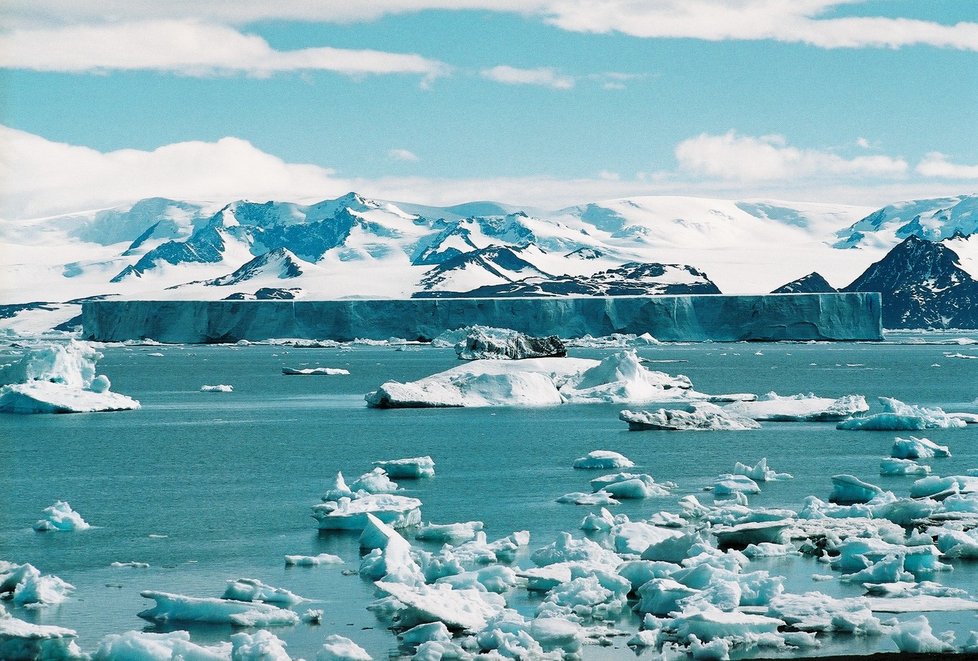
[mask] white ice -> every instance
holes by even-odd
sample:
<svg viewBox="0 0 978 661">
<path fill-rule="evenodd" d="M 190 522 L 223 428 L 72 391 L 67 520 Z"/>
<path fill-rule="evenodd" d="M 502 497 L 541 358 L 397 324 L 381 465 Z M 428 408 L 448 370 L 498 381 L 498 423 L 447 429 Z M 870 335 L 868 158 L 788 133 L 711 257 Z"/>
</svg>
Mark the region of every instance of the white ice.
<svg viewBox="0 0 978 661">
<path fill-rule="evenodd" d="M 231 655 L 232 643 L 220 643 L 213 645 L 201 645 L 191 642 L 189 632 L 180 630 L 167 633 L 155 633 L 131 630 L 120 634 L 110 634 L 102 638 L 95 653 L 95 658 L 101 661 L 170 661 L 176 659 L 184 659 L 196 661 L 230 661 Z"/>
<path fill-rule="evenodd" d="M 725 407 L 729 412 L 762 421 L 841 421 L 857 413 L 868 411 L 869 407 L 863 395 L 848 395 L 835 399 L 816 396 L 812 393 L 781 396 L 774 392 L 770 392 L 754 401 L 736 402 Z"/>
<path fill-rule="evenodd" d="M 946 640 L 934 636 L 929 622 L 925 616 L 921 616 L 902 622 L 895 626 L 890 636 L 902 653 L 946 653 L 955 651 L 954 646 Z"/>
<path fill-rule="evenodd" d="M 348 638 L 335 634 L 327 637 L 322 647 L 317 654 L 316 661 L 372 661 L 372 657 L 361 647 Z"/>
<path fill-rule="evenodd" d="M 67 599 L 74 586 L 56 576 L 42 574 L 39 570 L 29 563 L 20 565 L 0 561 L 0 596 L 11 600 L 14 605 L 36 608 L 61 603 Z"/>
<path fill-rule="evenodd" d="M 580 469 L 607 470 L 621 468 L 629 468 L 635 465 L 630 459 L 616 452 L 605 450 L 595 450 L 582 457 L 576 458 L 572 467 Z"/>
<path fill-rule="evenodd" d="M 430 456 L 417 457 L 371 462 L 376 466 L 382 468 L 387 472 L 388 476 L 394 479 L 412 479 L 433 477 L 435 472 L 435 464 L 433 460 Z"/>
<path fill-rule="evenodd" d="M 233 392 L 233 386 L 228 384 L 218 384 L 216 385 L 203 385 L 199 388 L 201 392 L 215 392 L 228 393 Z"/>
<path fill-rule="evenodd" d="M 394 582 L 378 581 L 374 583 L 378 589 L 393 596 L 406 607 L 411 618 L 419 623 L 441 621 L 449 628 L 474 631 L 484 628 L 488 619 L 502 610 L 505 606 L 505 600 L 500 596 L 492 593 L 470 589 L 455 590 L 450 585 L 412 586 Z"/>
<path fill-rule="evenodd" d="M 155 601 L 156 605 L 137 614 L 144 619 L 163 622 L 198 622 L 220 624 L 230 624 L 234 626 L 251 627 L 284 626 L 296 624 L 300 618 L 293 611 L 258 602 L 245 602 L 226 599 L 193 597 L 177 594 L 155 591 L 142 591 L 141 596 Z"/>
<path fill-rule="evenodd" d="M 40 532 L 51 531 L 77 531 L 89 529 L 91 526 L 84 520 L 80 514 L 73 510 L 68 502 L 59 500 L 53 505 L 43 509 L 43 517 L 33 524 L 33 529 Z"/>
<path fill-rule="evenodd" d="M 897 437 L 894 441 L 891 451 L 891 457 L 903 459 L 912 459 L 942 457 L 951 457 L 950 449 L 946 446 L 939 445 L 925 438 L 919 438 L 911 436 L 907 439 Z"/>
<path fill-rule="evenodd" d="M 830 502 L 846 505 L 851 504 L 867 503 L 883 491 L 880 487 L 868 483 L 848 474 L 839 474 L 831 477 L 833 488 L 829 497 Z"/>
<path fill-rule="evenodd" d="M 759 423 L 749 418 L 730 413 L 713 404 L 701 403 L 690 406 L 691 410 L 662 408 L 652 411 L 640 411 L 622 410 L 619 414 L 619 419 L 627 423 L 630 430 L 639 431 L 650 430 L 687 431 L 740 431 L 756 429 L 760 427 Z"/>
<path fill-rule="evenodd" d="M 56 626 L 31 623 L 12 616 L 0 604 L 0 658 L 9 661 L 32 661 L 36 660 L 55 661 L 74 659 L 80 660 L 85 658 L 75 641 L 77 635 L 74 630 Z"/>
<path fill-rule="evenodd" d="M 396 528 L 419 524 L 421 520 L 421 500 L 392 494 L 369 494 L 355 499 L 341 498 L 337 501 L 329 501 L 313 506 L 313 517 L 317 519 L 320 529 L 335 529 L 362 530 L 367 522 L 366 514 L 371 513 L 383 522 Z"/>
<path fill-rule="evenodd" d="M 240 601 L 259 602 L 288 606 L 292 606 L 307 600 L 283 588 L 278 588 L 265 584 L 257 579 L 243 578 L 229 581 L 222 598 Z"/>
<path fill-rule="evenodd" d="M 892 398 L 880 397 L 879 401 L 883 408 L 883 412 L 860 417 L 854 417 L 836 424 L 838 429 L 847 430 L 886 431 L 917 431 L 927 429 L 943 429 L 962 428 L 966 426 L 966 421 L 945 413 L 942 409 L 907 404 Z"/>
<path fill-rule="evenodd" d="M 882 458 L 880 465 L 880 476 L 887 476 L 929 475 L 931 471 L 930 465 L 919 464 L 911 459 L 887 458 Z"/>
<path fill-rule="evenodd" d="M 734 474 L 745 476 L 757 482 L 775 481 L 783 479 L 791 479 L 793 475 L 786 473 L 779 473 L 768 467 L 767 457 L 761 459 L 753 466 L 739 462 L 735 462 Z"/>
<path fill-rule="evenodd" d="M 445 524 L 422 523 L 415 535 L 415 539 L 428 541 L 457 543 L 471 540 L 475 538 L 476 533 L 482 530 L 485 525 L 482 521 L 465 522 Z"/>
<path fill-rule="evenodd" d="M 342 368 L 316 367 L 317 368 L 291 368 L 283 367 L 282 370 L 283 375 L 348 375 L 350 374 L 349 370 Z"/>
<path fill-rule="evenodd" d="M 345 562 L 338 556 L 326 553 L 322 553 L 315 556 L 297 555 L 285 555 L 285 566 L 315 566 L 333 564 L 342 564 Z"/>
</svg>

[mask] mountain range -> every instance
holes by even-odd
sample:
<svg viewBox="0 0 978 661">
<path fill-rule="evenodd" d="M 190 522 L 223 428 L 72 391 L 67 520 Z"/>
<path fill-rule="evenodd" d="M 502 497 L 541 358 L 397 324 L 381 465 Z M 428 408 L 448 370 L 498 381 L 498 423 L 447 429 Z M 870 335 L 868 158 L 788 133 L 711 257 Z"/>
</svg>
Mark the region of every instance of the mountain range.
<svg viewBox="0 0 978 661">
<path fill-rule="evenodd" d="M 66 322 L 78 307 L 64 302 L 96 296 L 162 299 L 525 296 L 862 291 L 883 291 L 885 327 L 978 327 L 978 318 L 967 310 L 978 269 L 978 195 L 894 203 L 877 210 L 842 205 L 670 197 L 639 197 L 591 203 L 548 212 L 484 201 L 442 208 L 375 200 L 351 193 L 338 198 L 311 203 L 235 201 L 224 205 L 152 197 L 124 207 L 35 220 L 0 223 L 0 239 L 9 248 L 0 278 L 0 325 L 27 331 L 26 312 L 49 315 L 40 326 Z"/>
</svg>

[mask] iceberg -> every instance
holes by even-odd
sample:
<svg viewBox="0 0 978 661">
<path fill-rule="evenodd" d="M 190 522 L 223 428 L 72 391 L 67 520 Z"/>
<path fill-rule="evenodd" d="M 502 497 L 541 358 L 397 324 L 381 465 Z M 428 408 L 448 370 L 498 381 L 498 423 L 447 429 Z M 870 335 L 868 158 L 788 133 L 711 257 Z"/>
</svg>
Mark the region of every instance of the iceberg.
<svg viewBox="0 0 978 661">
<path fill-rule="evenodd" d="M 256 579 L 244 578 L 229 581 L 222 598 L 239 601 L 254 602 L 259 602 L 292 606 L 307 600 L 283 588 L 277 588 L 267 585 Z"/>
<path fill-rule="evenodd" d="M 74 586 L 56 576 L 44 575 L 31 564 L 18 565 L 0 561 L 0 597 L 11 599 L 14 605 L 35 608 L 61 603 L 67 599 Z"/>
<path fill-rule="evenodd" d="M 393 596 L 409 611 L 401 614 L 401 620 L 421 623 L 441 621 L 450 629 L 457 630 L 478 631 L 485 627 L 489 618 L 501 612 L 505 605 L 505 600 L 500 596 L 493 593 L 471 589 L 455 589 L 445 584 L 410 586 L 398 583 L 377 580 L 375 584 L 378 589 Z"/>
<path fill-rule="evenodd" d="M 760 424 L 749 418 L 729 413 L 713 404 L 702 403 L 691 406 L 691 410 L 677 409 L 660 409 L 653 411 L 638 411 L 624 410 L 620 412 L 619 419 L 627 423 L 632 431 L 658 430 L 677 431 L 742 431 L 760 428 Z"/>
<path fill-rule="evenodd" d="M 943 477 L 931 476 L 916 480 L 911 486 L 909 495 L 913 498 L 932 498 L 938 500 L 942 500 L 952 495 L 973 493 L 978 492 L 978 476 L 961 475 Z"/>
<path fill-rule="evenodd" d="M 361 647 L 348 638 L 335 634 L 327 637 L 322 647 L 316 657 L 316 661 L 372 661 L 372 657 Z"/>
<path fill-rule="evenodd" d="M 760 488 L 756 482 L 748 477 L 741 475 L 726 474 L 718 477 L 713 484 L 714 495 L 721 498 L 731 497 L 738 493 L 746 493 L 755 494 L 760 493 Z"/>
<path fill-rule="evenodd" d="M 215 392 L 228 393 L 233 392 L 233 386 L 226 384 L 218 384 L 216 385 L 203 385 L 199 388 L 201 392 Z"/>
<path fill-rule="evenodd" d="M 649 474 L 615 473 L 590 480 L 590 484 L 594 492 L 604 491 L 617 499 L 642 499 L 654 496 L 667 496 L 671 494 L 664 486 L 657 484 Z"/>
<path fill-rule="evenodd" d="M 833 489 L 829 497 L 830 502 L 844 505 L 853 504 L 867 503 L 884 491 L 880 487 L 867 483 L 851 475 L 845 474 L 832 476 Z"/>
<path fill-rule="evenodd" d="M 557 336 L 541 337 L 532 337 L 520 332 L 509 329 L 480 326 L 473 326 L 461 330 L 466 333 L 455 345 L 456 354 L 461 360 L 500 359 L 518 360 L 530 358 L 559 357 L 566 357 L 566 348 L 563 343 Z"/>
<path fill-rule="evenodd" d="M 285 564 L 287 567 L 292 566 L 300 566 L 305 567 L 334 564 L 342 564 L 345 562 L 338 556 L 326 553 L 322 553 L 315 556 L 297 555 L 285 555 Z"/>
<path fill-rule="evenodd" d="M 44 516 L 33 524 L 33 529 L 40 532 L 51 531 L 76 531 L 85 530 L 91 527 L 77 512 L 72 509 L 69 503 L 60 500 L 43 510 Z"/>
<path fill-rule="evenodd" d="M 49 344 L 30 349 L 18 361 L 0 367 L 0 412 L 25 414 L 42 413 L 70 413 L 129 410 L 139 408 L 139 402 L 127 396 L 111 392 L 109 379 L 104 375 L 97 375 L 95 364 L 103 356 L 89 344 L 72 340 L 66 344 Z"/>
<path fill-rule="evenodd" d="M 343 497 L 336 501 L 329 501 L 313 506 L 313 517 L 318 521 L 320 529 L 332 529 L 363 530 L 367 522 L 367 513 L 372 514 L 385 523 L 395 528 L 400 528 L 419 524 L 421 520 L 421 500 L 390 494 L 370 494 L 353 499 Z"/>
<path fill-rule="evenodd" d="M 316 368 L 292 368 L 282 367 L 282 375 L 349 375 L 350 371 L 343 368 L 318 367 Z"/>
<path fill-rule="evenodd" d="M 424 523 L 420 526 L 415 535 L 415 539 L 428 541 L 458 543 L 473 540 L 477 533 L 483 529 L 484 525 L 483 521 L 470 521 L 461 523 L 443 524 Z"/>
<path fill-rule="evenodd" d="M 921 615 L 915 618 L 900 623 L 896 625 L 890 635 L 892 639 L 902 653 L 931 653 L 941 654 L 955 652 L 955 647 L 946 640 L 934 636 L 929 622 L 925 616 Z"/>
<path fill-rule="evenodd" d="M 919 464 L 914 461 L 909 459 L 889 458 L 883 458 L 880 464 L 880 476 L 930 475 L 931 470 L 930 466 Z"/>
<path fill-rule="evenodd" d="M 241 632 L 236 633 L 231 636 L 231 661 L 292 661 L 286 650 L 286 643 L 270 632 L 265 630 L 259 630 L 252 634 Z"/>
<path fill-rule="evenodd" d="M 820 397 L 813 394 L 800 394 L 789 396 L 780 396 L 773 391 L 754 401 L 735 402 L 725 407 L 728 412 L 761 421 L 840 421 L 870 409 L 863 395 L 847 395 L 836 399 Z"/>
<path fill-rule="evenodd" d="M 767 457 L 761 459 L 753 466 L 748 465 L 740 462 L 736 462 L 733 474 L 747 477 L 756 482 L 776 481 L 782 479 L 792 479 L 792 475 L 787 473 L 778 473 L 768 467 Z"/>
<path fill-rule="evenodd" d="M 75 641 L 77 634 L 74 630 L 57 626 L 36 624 L 13 617 L 0 604 L 0 658 L 9 661 L 26 661 L 49 660 L 56 661 L 78 659 L 79 661 L 88 657 L 82 653 Z"/>
<path fill-rule="evenodd" d="M 562 396 L 569 402 L 577 403 L 590 402 L 600 402 L 621 403 L 658 401 L 689 397 L 706 397 L 693 392 L 690 380 L 682 375 L 674 376 L 661 372 L 647 369 L 641 362 L 634 350 L 626 350 L 605 357 L 600 363 L 578 374 L 572 375 L 559 388 Z"/>
<path fill-rule="evenodd" d="M 369 472 L 362 475 L 349 485 L 349 489 L 354 493 L 363 492 L 370 494 L 392 493 L 398 490 L 398 485 L 389 478 L 384 468 L 377 467 Z"/>
<path fill-rule="evenodd" d="M 373 461 L 373 465 L 384 469 L 390 478 L 397 479 L 413 479 L 434 477 L 435 471 L 435 463 L 430 456 L 423 456 L 421 457 L 407 458 L 382 461 Z"/>
<path fill-rule="evenodd" d="M 167 633 L 154 633 L 133 630 L 120 634 L 110 634 L 101 639 L 94 658 L 107 660 L 122 659 L 142 660 L 175 659 L 192 659 L 196 661 L 228 661 L 231 657 L 232 644 L 222 643 L 210 646 L 203 646 L 191 642 L 189 632 L 180 630 Z"/>
<path fill-rule="evenodd" d="M 292 611 L 263 603 L 214 598 L 202 598 L 157 591 L 142 591 L 141 596 L 155 601 L 156 605 L 139 613 L 138 616 L 144 619 L 162 622 L 194 622 L 224 624 L 246 627 L 288 626 L 299 622 L 299 616 Z"/>
<path fill-rule="evenodd" d="M 940 408 L 930 408 L 907 404 L 892 398 L 880 397 L 879 401 L 883 408 L 883 412 L 861 417 L 854 417 L 837 424 L 837 429 L 846 430 L 887 431 L 918 431 L 928 429 L 943 429 L 964 428 L 967 423 L 962 419 L 946 413 Z"/>
<path fill-rule="evenodd" d="M 635 464 L 630 459 L 616 452 L 605 450 L 595 450 L 582 457 L 575 459 L 573 466 L 575 469 L 598 470 L 605 470 L 621 468 L 632 468 Z"/>
<path fill-rule="evenodd" d="M 939 445 L 925 438 L 917 438 L 912 436 L 908 439 L 897 437 L 894 441 L 891 451 L 891 457 L 902 459 L 913 459 L 943 457 L 951 457 L 950 449 L 946 446 Z"/>
</svg>

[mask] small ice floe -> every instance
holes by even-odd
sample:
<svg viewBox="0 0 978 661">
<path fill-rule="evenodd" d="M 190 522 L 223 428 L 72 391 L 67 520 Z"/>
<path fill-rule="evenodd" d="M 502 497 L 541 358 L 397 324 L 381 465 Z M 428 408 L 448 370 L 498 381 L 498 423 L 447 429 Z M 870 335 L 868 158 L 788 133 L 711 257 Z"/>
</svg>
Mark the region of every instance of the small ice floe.
<svg viewBox="0 0 978 661">
<path fill-rule="evenodd" d="M 837 424 L 837 429 L 846 430 L 889 431 L 917 431 L 927 429 L 943 429 L 962 428 L 966 426 L 966 421 L 935 407 L 931 408 L 907 404 L 892 398 L 880 397 L 879 401 L 883 408 L 883 412 L 860 417 L 854 417 Z"/>
<path fill-rule="evenodd" d="M 627 521 L 614 525 L 610 531 L 609 541 L 613 549 L 619 554 L 645 557 L 645 552 L 655 546 L 657 551 L 664 549 L 669 542 L 683 537 L 683 532 L 672 528 L 663 528 L 639 521 Z M 679 541 L 678 546 L 684 546 L 683 542 Z"/>
<path fill-rule="evenodd" d="M 651 475 L 644 474 L 627 473 L 623 472 L 603 476 L 590 480 L 590 484 L 594 492 L 604 491 L 617 499 L 642 499 L 657 496 L 668 496 L 671 492 L 663 486 L 655 482 Z"/>
<path fill-rule="evenodd" d="M 912 436 L 908 439 L 897 437 L 894 441 L 891 451 L 891 458 L 912 459 L 943 457 L 951 457 L 950 449 L 946 446 L 939 445 L 925 438 L 917 438 Z"/>
<path fill-rule="evenodd" d="M 978 528 L 973 528 L 968 531 L 962 531 L 941 527 L 928 531 L 936 536 L 936 546 L 946 558 L 958 558 L 974 560 L 978 559 Z"/>
<path fill-rule="evenodd" d="M 323 620 L 324 612 L 322 609 L 308 609 L 300 616 L 302 622 L 309 624 L 321 624 Z"/>
<path fill-rule="evenodd" d="M 553 543 L 538 549 L 531 554 L 531 559 L 534 564 L 541 566 L 569 562 L 583 562 L 611 567 L 615 567 L 621 563 L 621 558 L 611 551 L 588 539 L 574 539 L 569 533 L 561 532 Z"/>
<path fill-rule="evenodd" d="M 653 411 L 636 411 L 624 410 L 620 412 L 619 419 L 627 423 L 632 431 L 658 430 L 681 431 L 740 431 L 760 428 L 760 424 L 749 418 L 726 412 L 718 406 L 706 403 L 700 403 L 690 407 L 691 410 L 677 409 L 660 409 Z"/>
<path fill-rule="evenodd" d="M 75 641 L 77 634 L 74 630 L 56 626 L 31 623 L 12 616 L 0 604 L 0 657 L 6 661 L 65 660 L 81 660 L 89 658 L 80 650 Z"/>
<path fill-rule="evenodd" d="M 934 636 L 929 622 L 925 616 L 921 615 L 915 618 L 897 624 L 889 635 L 902 653 L 943 653 L 954 652 L 955 648 L 951 642 L 953 638 L 953 633 L 947 632 L 940 638 Z"/>
<path fill-rule="evenodd" d="M 758 543 L 750 543 L 741 551 L 750 559 L 773 557 L 781 557 L 800 554 L 793 544 L 787 543 L 760 542 Z M 829 578 L 835 578 L 830 576 Z"/>
<path fill-rule="evenodd" d="M 141 596 L 155 601 L 156 605 L 139 613 L 140 618 L 161 622 L 196 622 L 220 624 L 247 627 L 286 626 L 298 623 L 299 619 L 298 615 L 292 611 L 266 603 L 214 598 L 201 598 L 156 591 L 142 591 Z"/>
<path fill-rule="evenodd" d="M 229 581 L 222 598 L 239 601 L 258 602 L 291 606 L 307 600 L 283 588 L 278 588 L 265 584 L 257 579 L 244 578 Z"/>
<path fill-rule="evenodd" d="M 372 661 L 372 657 L 361 647 L 348 638 L 335 634 L 327 637 L 322 647 L 317 654 L 316 661 Z"/>
<path fill-rule="evenodd" d="M 797 630 L 808 632 L 826 632 L 835 631 L 855 635 L 880 635 L 883 631 L 883 624 L 873 613 L 868 599 L 859 597 L 843 599 L 834 598 L 819 592 L 808 592 L 803 594 L 784 593 L 774 598 L 767 607 L 766 615 L 780 619 Z"/>
<path fill-rule="evenodd" d="M 233 392 L 233 386 L 228 384 L 218 384 L 216 385 L 202 385 L 200 388 L 200 392 L 215 392 L 228 393 Z"/>
<path fill-rule="evenodd" d="M 613 515 L 606 508 L 601 507 L 598 513 L 590 512 L 583 518 L 579 528 L 587 532 L 606 532 L 618 523 L 623 523 L 629 519 L 624 515 L 617 517 Z"/>
<path fill-rule="evenodd" d="M 792 526 L 793 522 L 789 520 L 777 520 L 773 521 L 756 521 L 741 523 L 730 526 L 714 526 L 710 532 L 716 537 L 718 546 L 725 549 L 730 548 L 742 549 L 763 544 L 776 545 L 780 546 L 786 542 L 787 530 Z M 754 553 L 762 552 L 761 548 L 757 548 Z M 771 546 L 763 548 L 773 550 Z"/>
<path fill-rule="evenodd" d="M 480 589 L 499 594 L 506 592 L 515 586 L 517 582 L 517 575 L 513 569 L 500 565 L 493 565 L 470 571 L 464 571 L 457 574 L 445 576 L 437 579 L 434 584 L 450 584 L 456 589 Z"/>
<path fill-rule="evenodd" d="M 962 475 L 944 476 L 946 477 L 932 476 L 916 480 L 911 486 L 909 495 L 913 498 L 929 498 L 937 500 L 943 500 L 950 496 L 960 494 L 968 494 L 978 492 L 978 476 Z"/>
<path fill-rule="evenodd" d="M 67 599 L 74 586 L 54 575 L 43 575 L 39 570 L 29 563 L 21 565 L 0 561 L 0 598 L 11 600 L 14 605 L 35 608 L 61 603 Z"/>
<path fill-rule="evenodd" d="M 653 346 L 663 344 L 647 332 L 639 335 L 614 333 L 608 336 L 594 337 L 588 334 L 578 338 L 572 338 L 565 340 L 565 345 L 572 347 L 605 349 L 610 348 L 626 348 L 636 346 Z M 684 361 L 657 361 L 661 362 L 686 362 Z"/>
<path fill-rule="evenodd" d="M 866 503 L 883 492 L 881 488 L 861 480 L 852 475 L 846 474 L 832 476 L 833 489 L 829 497 L 829 502 L 844 505 Z"/>
<path fill-rule="evenodd" d="M 628 350 L 605 357 L 600 363 L 569 378 L 560 387 L 560 392 L 566 401 L 575 403 L 594 402 L 626 403 L 659 401 L 685 398 L 691 396 L 702 399 L 707 396 L 693 392 L 690 380 L 684 375 L 673 376 L 660 371 L 650 370 L 642 364 L 635 351 Z"/>
<path fill-rule="evenodd" d="M 308 567 L 324 565 L 344 564 L 344 561 L 338 556 L 326 553 L 322 553 L 314 556 L 300 555 L 285 555 L 285 566 L 295 566 Z"/>
<path fill-rule="evenodd" d="M 719 476 L 714 482 L 713 486 L 714 496 L 721 498 L 732 497 L 735 493 L 755 494 L 760 493 L 760 488 L 758 484 L 750 478 L 743 475 L 729 474 L 725 474 Z"/>
<path fill-rule="evenodd" d="M 478 326 L 472 326 L 465 329 L 466 333 L 455 345 L 456 355 L 463 360 L 495 359 L 518 360 L 531 358 L 560 357 L 566 356 L 566 346 L 557 336 L 541 337 L 532 337 L 516 330 Z"/>
<path fill-rule="evenodd" d="M 414 559 L 410 543 L 395 530 L 372 515 L 368 513 L 367 522 L 360 539 L 360 547 L 371 551 L 362 558 L 359 574 L 371 580 L 384 580 L 412 585 L 425 584 L 425 578 L 420 567 Z"/>
<path fill-rule="evenodd" d="M 329 376 L 338 375 L 348 375 L 350 374 L 349 370 L 342 368 L 316 367 L 317 368 L 294 368 L 282 367 L 282 375 L 325 375 Z"/>
<path fill-rule="evenodd" d="M 77 512 L 73 510 L 68 502 L 59 500 L 53 505 L 43 509 L 43 517 L 33 524 L 33 529 L 40 532 L 55 531 L 61 531 L 65 532 L 86 530 L 92 527 Z"/>
<path fill-rule="evenodd" d="M 908 571 L 915 574 L 948 570 L 949 566 L 939 561 L 940 551 L 931 543 L 919 543 L 911 545 L 889 542 L 879 538 L 870 538 L 848 537 L 836 545 L 837 556 L 831 560 L 831 568 L 848 573 L 862 571 L 871 567 L 892 557 L 898 558 L 900 563 L 894 562 L 892 567 L 880 566 L 875 569 L 879 573 Z M 871 580 L 866 582 L 879 583 L 896 581 Z"/>
<path fill-rule="evenodd" d="M 371 494 L 380 494 L 393 493 L 399 489 L 398 485 L 389 478 L 384 468 L 378 467 L 362 475 L 348 487 L 353 493 L 364 492 Z"/>
<path fill-rule="evenodd" d="M 110 567 L 115 568 L 125 568 L 144 569 L 150 567 L 149 563 L 134 561 L 128 561 L 124 562 L 117 561 L 110 563 Z"/>
<path fill-rule="evenodd" d="M 434 476 L 435 472 L 435 463 L 430 456 L 416 457 L 382 461 L 373 461 L 373 465 L 385 470 L 389 477 L 396 479 L 408 479 L 429 478 Z"/>
<path fill-rule="evenodd" d="M 191 642 L 189 632 L 180 630 L 167 633 L 155 633 L 131 630 L 121 634 L 109 634 L 102 638 L 95 653 L 95 659 L 181 659 L 222 660 L 231 658 L 232 644 L 224 642 L 207 646 Z"/>
<path fill-rule="evenodd" d="M 367 522 L 367 513 L 372 514 L 385 523 L 395 528 L 400 528 L 419 524 L 421 520 L 421 500 L 392 494 L 368 494 L 355 498 L 342 497 L 337 501 L 329 501 L 313 506 L 313 517 L 318 521 L 320 529 L 333 529 L 362 530 Z"/>
<path fill-rule="evenodd" d="M 456 544 L 474 539 L 477 532 L 483 530 L 484 524 L 481 520 L 457 523 L 445 524 L 422 523 L 414 537 L 419 540 Z"/>
<path fill-rule="evenodd" d="M 951 353 L 945 352 L 944 355 L 946 358 L 963 359 L 978 359 L 978 355 L 970 354 L 963 354 L 959 352 Z"/>
<path fill-rule="evenodd" d="M 557 503 L 572 504 L 586 506 L 598 506 L 619 505 L 620 503 L 614 496 L 606 491 L 598 491 L 593 493 L 579 492 L 572 492 L 561 496 L 556 499 Z"/>
<path fill-rule="evenodd" d="M 837 421 L 844 420 L 855 414 L 868 411 L 869 407 L 863 395 L 847 395 L 836 399 L 820 397 L 810 393 L 787 396 L 780 396 L 773 391 L 751 402 L 736 402 L 725 407 L 728 412 L 762 421 Z"/>
<path fill-rule="evenodd" d="M 595 450 L 582 457 L 575 459 L 573 466 L 576 469 L 601 470 L 606 470 L 622 468 L 632 468 L 635 464 L 630 459 L 616 452 L 605 450 Z"/>
<path fill-rule="evenodd" d="M 911 459 L 887 458 L 882 458 L 880 465 L 880 476 L 887 476 L 929 475 L 931 471 L 930 465 L 919 464 Z"/>
<path fill-rule="evenodd" d="M 52 344 L 30 349 L 15 363 L 0 366 L 0 412 L 27 414 L 40 413 L 68 413 L 114 411 L 137 409 L 141 406 L 135 399 L 110 391 L 110 380 L 104 375 L 96 375 L 96 362 L 103 356 L 89 344 L 72 340 L 66 344 Z"/>
<path fill-rule="evenodd" d="M 264 630 L 260 630 L 251 634 L 243 632 L 234 633 L 230 638 L 231 644 L 231 661 L 292 661 L 286 650 L 287 644 L 271 632 Z"/>
<path fill-rule="evenodd" d="M 505 599 L 498 594 L 472 589 L 455 589 L 445 584 L 411 586 L 396 582 L 378 581 L 374 584 L 379 590 L 393 596 L 403 607 L 401 617 L 403 621 L 426 622 L 440 621 L 453 630 L 479 631 L 486 626 L 488 619 L 502 611 L 505 606 Z"/>
<path fill-rule="evenodd" d="M 761 482 L 774 481 L 793 478 L 792 474 L 784 473 L 779 473 L 768 467 L 767 458 L 762 458 L 753 466 L 739 462 L 735 463 L 733 474 L 745 476 L 757 482 Z"/>
</svg>

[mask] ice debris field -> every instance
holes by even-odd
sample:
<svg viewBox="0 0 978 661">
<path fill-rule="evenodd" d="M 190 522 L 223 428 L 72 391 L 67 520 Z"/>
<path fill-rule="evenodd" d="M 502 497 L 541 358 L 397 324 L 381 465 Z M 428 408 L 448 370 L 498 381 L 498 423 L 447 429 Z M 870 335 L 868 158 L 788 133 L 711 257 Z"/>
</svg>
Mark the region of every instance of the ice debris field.
<svg viewBox="0 0 978 661">
<path fill-rule="evenodd" d="M 773 461 L 746 453 L 699 494 L 683 493 L 682 476 L 656 477 L 656 465 L 643 465 L 595 440 L 593 449 L 565 465 L 566 485 L 581 489 L 553 495 L 560 507 L 581 507 L 578 526 L 538 540 L 527 530 L 489 530 L 476 510 L 460 520 L 429 520 L 424 514 L 426 494 L 443 470 L 432 456 L 364 457 L 360 475 L 334 472 L 309 511 L 321 535 L 353 535 L 359 554 L 284 555 L 284 565 L 314 572 L 340 566 L 374 587 L 374 599 L 347 607 L 367 609 L 390 634 L 400 657 L 422 659 L 519 658 L 590 658 L 616 639 L 647 658 L 723 659 L 762 656 L 808 657 L 837 637 L 874 641 L 861 649 L 940 654 L 978 652 L 978 586 L 952 586 L 944 579 L 978 558 L 978 465 L 951 475 L 941 469 L 957 449 L 924 437 L 930 431 L 962 430 L 978 421 L 978 415 L 882 397 L 871 405 L 864 395 L 712 393 L 698 391 L 688 377 L 658 371 L 641 348 L 658 346 L 653 338 L 603 338 L 592 342 L 606 351 L 601 359 L 568 357 L 567 346 L 556 338 L 528 338 L 509 331 L 479 328 L 441 339 L 442 345 L 457 342 L 457 366 L 413 380 L 381 382 L 364 397 L 367 408 L 551 407 L 584 404 L 613 405 L 623 426 L 654 442 L 656 432 L 751 432 L 772 423 L 835 427 L 841 443 L 865 436 L 844 431 L 888 432 L 892 447 L 879 460 L 879 480 L 865 480 L 838 468 L 798 508 L 750 504 L 754 498 L 794 478 Z M 303 627 L 323 627 L 317 659 L 371 659 L 353 630 L 326 631 L 320 594 L 300 594 L 242 574 L 192 594 L 142 589 L 146 607 L 136 614 L 154 627 L 106 634 L 92 648 L 81 649 L 77 632 L 39 616 L 83 595 L 72 585 L 32 564 L 0 561 L 0 659 L 202 659 L 283 661 L 290 658 L 287 632 Z M 73 341 L 15 348 L 0 369 L 0 410 L 12 414 L 138 410 L 140 402 L 110 391 L 108 378 L 95 372 L 101 353 L 92 345 Z M 34 535 L 91 535 L 100 525 L 98 512 L 78 512 L 64 499 L 38 511 Z M 778 570 L 805 557 L 818 565 L 810 590 L 802 590 Z M 931 616 L 961 612 L 967 636 L 932 628 Z M 280 375 L 352 375 L 346 368 L 304 367 L 283 366 Z M 205 624 L 231 628 L 226 640 L 197 639 L 195 627 Z M 239 395 L 232 383 L 199 386 L 225 403 Z M 860 589 L 860 596 L 839 597 L 816 588 L 828 582 Z M 149 563 L 130 560 L 111 563 L 115 571 L 140 571 Z M 614 511 L 624 501 L 643 503 L 639 515 Z M 887 478 L 911 479 L 908 489 L 887 489 Z M 702 434 L 679 434 L 695 443 Z"/>
</svg>

